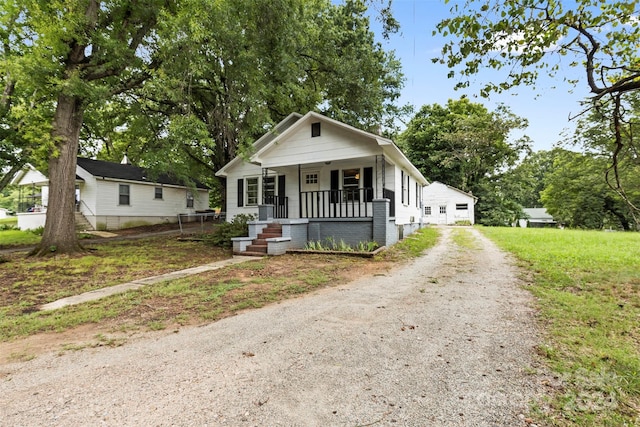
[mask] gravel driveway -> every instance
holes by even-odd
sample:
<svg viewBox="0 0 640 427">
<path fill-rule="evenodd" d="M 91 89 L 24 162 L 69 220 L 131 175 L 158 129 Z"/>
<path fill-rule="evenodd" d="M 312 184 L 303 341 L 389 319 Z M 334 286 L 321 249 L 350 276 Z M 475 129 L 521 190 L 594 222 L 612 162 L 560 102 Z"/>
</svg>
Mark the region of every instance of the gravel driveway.
<svg viewBox="0 0 640 427">
<path fill-rule="evenodd" d="M 175 334 L 137 341 L 117 348 L 99 348 L 67 353 L 43 355 L 31 361 L 0 366 L 0 425 L 15 426 L 57 425 L 168 426 L 524 426 L 529 401 L 538 394 L 536 377 L 531 374 L 535 363 L 532 350 L 537 338 L 530 295 L 521 288 L 517 270 L 502 252 L 476 230 L 443 228 L 439 244 L 416 260 L 383 276 L 369 277 L 216 322 L 204 327 L 185 329 Z M 459 248 L 450 237 L 456 232 L 472 233 L 476 248 Z"/>
</svg>

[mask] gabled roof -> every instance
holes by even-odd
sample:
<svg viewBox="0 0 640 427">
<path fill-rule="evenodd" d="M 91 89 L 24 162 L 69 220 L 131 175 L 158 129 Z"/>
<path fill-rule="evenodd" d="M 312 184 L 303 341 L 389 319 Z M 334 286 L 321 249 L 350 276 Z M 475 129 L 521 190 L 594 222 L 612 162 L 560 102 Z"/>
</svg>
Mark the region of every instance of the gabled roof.
<svg viewBox="0 0 640 427">
<path fill-rule="evenodd" d="M 253 146 L 255 151 L 248 161 L 259 165 L 262 164 L 262 156 L 275 144 L 297 131 L 298 127 L 303 125 L 311 119 L 331 124 L 355 134 L 362 136 L 381 147 L 385 155 L 398 164 L 411 171 L 422 185 L 427 185 L 428 181 L 415 166 L 411 163 L 397 146 L 390 139 L 362 130 L 312 111 L 302 116 L 296 113 L 293 113 L 281 122 L 272 130 L 256 141 Z M 226 176 L 229 168 L 242 159 L 236 158 L 231 161 L 215 174 L 219 176 Z"/>
<path fill-rule="evenodd" d="M 166 174 L 161 174 L 157 176 L 152 176 L 143 168 L 129 164 L 124 164 L 84 158 L 77 158 L 77 165 L 95 177 L 150 183 L 164 184 L 184 187 L 186 185 L 177 179 Z M 196 187 L 206 189 L 207 187 L 201 183 L 196 182 Z"/>
<path fill-rule="evenodd" d="M 476 201 L 478 200 L 478 197 L 473 195 L 473 194 L 465 192 L 455 187 L 442 183 L 438 181 L 434 181 L 430 184 L 436 184 L 443 185 L 449 189 L 457 192 L 466 196 L 471 197 Z"/>
<path fill-rule="evenodd" d="M 271 142 L 303 117 L 300 113 L 291 113 L 291 114 L 274 126 L 274 128 L 265 134 L 253 143 L 254 152 L 260 150 Z M 242 157 L 237 156 L 215 173 L 216 176 L 227 176 L 227 170 L 235 164 L 243 161 Z"/>
<path fill-rule="evenodd" d="M 10 182 L 11 185 L 32 185 L 41 186 L 48 185 L 48 178 L 40 172 L 33 166 L 27 162 L 14 176 Z M 29 175 L 31 175 L 31 179 L 27 182 L 21 182 Z"/>
<path fill-rule="evenodd" d="M 555 222 L 553 216 L 547 212 L 546 208 L 523 208 L 524 214 L 528 216 L 529 219 L 533 221 L 546 222 Z"/>
</svg>

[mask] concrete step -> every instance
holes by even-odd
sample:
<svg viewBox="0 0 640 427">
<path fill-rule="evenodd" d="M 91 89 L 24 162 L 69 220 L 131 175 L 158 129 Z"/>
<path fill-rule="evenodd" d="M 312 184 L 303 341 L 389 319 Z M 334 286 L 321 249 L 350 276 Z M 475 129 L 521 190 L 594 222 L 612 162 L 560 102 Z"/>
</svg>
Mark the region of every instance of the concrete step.
<svg viewBox="0 0 640 427">
<path fill-rule="evenodd" d="M 280 233 L 266 233 L 262 232 L 264 233 L 260 233 L 257 235 L 257 239 L 265 239 L 278 237 L 282 237 L 282 234 Z"/>
<path fill-rule="evenodd" d="M 267 245 L 258 245 L 250 244 L 252 245 L 248 245 L 246 249 L 247 252 L 255 252 L 265 254 L 267 253 Z"/>
</svg>

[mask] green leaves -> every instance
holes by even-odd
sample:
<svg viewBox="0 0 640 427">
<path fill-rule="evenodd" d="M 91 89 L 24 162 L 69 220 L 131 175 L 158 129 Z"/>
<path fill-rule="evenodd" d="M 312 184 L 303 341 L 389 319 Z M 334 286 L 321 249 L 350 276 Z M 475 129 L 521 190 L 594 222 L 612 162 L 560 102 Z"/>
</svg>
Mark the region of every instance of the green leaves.
<svg viewBox="0 0 640 427">
<path fill-rule="evenodd" d="M 406 130 L 399 139 L 401 146 L 411 161 L 432 181 L 439 181 L 480 196 L 476 212 L 492 215 L 496 218 L 510 218 L 517 214 L 518 209 L 515 203 L 506 201 L 490 191 L 494 177 L 507 166 L 513 165 L 520 155 L 529 149 L 529 142 L 527 138 L 511 142 L 508 137 L 511 131 L 526 127 L 526 121 L 516 116 L 506 107 L 502 106 L 492 113 L 482 105 L 461 99 L 449 101 L 445 107 L 437 104 L 423 106 L 410 122 Z"/>
</svg>

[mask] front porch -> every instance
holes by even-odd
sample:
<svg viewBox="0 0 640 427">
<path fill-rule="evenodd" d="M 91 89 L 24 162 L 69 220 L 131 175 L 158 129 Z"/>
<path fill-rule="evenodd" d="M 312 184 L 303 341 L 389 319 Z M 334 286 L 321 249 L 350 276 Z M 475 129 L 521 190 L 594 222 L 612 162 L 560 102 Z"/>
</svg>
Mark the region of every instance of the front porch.
<svg viewBox="0 0 640 427">
<path fill-rule="evenodd" d="M 247 191 L 253 191 L 245 196 L 247 200 L 260 200 L 261 205 L 272 205 L 274 219 L 294 219 L 371 218 L 373 214 L 373 200 L 383 198 L 389 199 L 389 216 L 395 216 L 395 206 L 396 198 L 393 190 L 395 178 L 392 167 L 387 167 L 387 161 L 383 155 L 342 160 L 330 162 L 321 162 L 278 167 L 262 168 L 261 184 L 260 188 L 255 187 L 249 177 L 245 179 Z"/>
<path fill-rule="evenodd" d="M 404 235 L 416 230 L 404 230 L 405 225 L 396 225 L 395 219 L 389 216 L 390 199 L 375 199 L 369 202 L 371 208 L 369 216 L 354 217 L 322 217 L 289 219 L 274 217 L 277 210 L 276 206 L 264 204 L 259 206 L 259 220 L 249 222 L 249 237 L 232 238 L 234 254 L 245 255 L 277 255 L 285 253 L 289 249 L 303 249 L 309 241 L 322 241 L 329 239 L 340 241 L 352 246 L 356 246 L 360 243 L 375 241 L 380 247 L 394 244 Z M 278 236 L 272 234 L 263 231 L 278 229 Z"/>
</svg>

